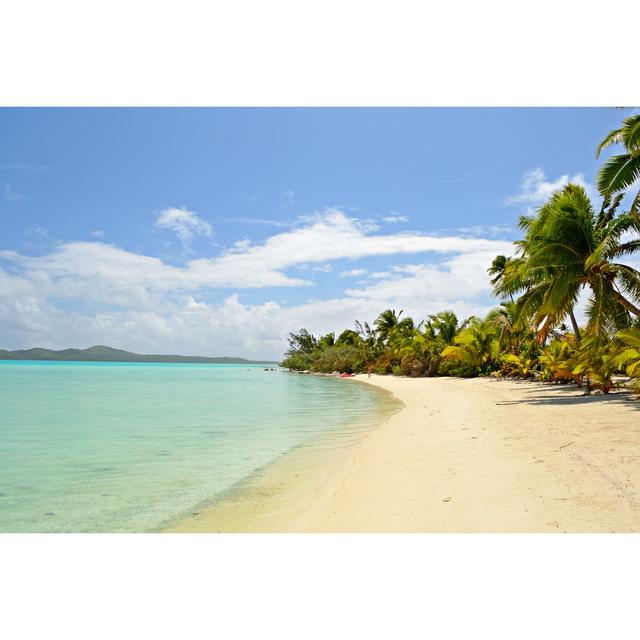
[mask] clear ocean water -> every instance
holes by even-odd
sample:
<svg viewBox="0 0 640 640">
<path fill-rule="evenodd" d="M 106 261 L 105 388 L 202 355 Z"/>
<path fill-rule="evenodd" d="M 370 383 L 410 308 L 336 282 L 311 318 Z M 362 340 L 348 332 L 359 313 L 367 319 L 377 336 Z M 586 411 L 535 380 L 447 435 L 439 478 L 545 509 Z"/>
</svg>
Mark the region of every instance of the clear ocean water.
<svg viewBox="0 0 640 640">
<path fill-rule="evenodd" d="M 325 434 L 336 434 L 329 441 L 338 446 L 348 446 L 381 418 L 397 409 L 397 403 L 378 390 L 352 381 L 263 370 L 265 365 L 205 365 L 0 361 L 0 532 L 132 532 L 156 530 L 173 519 L 224 492 L 291 449 L 307 445 Z"/>
</svg>

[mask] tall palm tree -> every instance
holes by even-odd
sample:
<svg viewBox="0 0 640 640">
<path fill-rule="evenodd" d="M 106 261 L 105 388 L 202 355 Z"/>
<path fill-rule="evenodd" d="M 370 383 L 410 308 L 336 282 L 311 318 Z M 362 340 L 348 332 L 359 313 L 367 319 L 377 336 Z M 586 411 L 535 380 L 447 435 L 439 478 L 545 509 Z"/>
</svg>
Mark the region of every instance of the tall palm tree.
<svg viewBox="0 0 640 640">
<path fill-rule="evenodd" d="M 525 341 L 533 342 L 532 330 L 529 324 L 519 317 L 517 304 L 512 301 L 506 301 L 496 308 L 490 311 L 486 316 L 486 320 L 494 322 L 499 331 L 500 346 L 507 351 L 511 351 L 516 354 L 519 354 Z"/>
<path fill-rule="evenodd" d="M 435 336 L 439 339 L 442 344 L 442 348 L 452 343 L 460 327 L 459 326 L 457 316 L 453 311 L 447 310 L 429 316 L 430 321 L 429 325 L 433 330 Z"/>
<path fill-rule="evenodd" d="M 403 311 L 396 313 L 395 309 L 385 309 L 377 318 L 374 323 L 375 328 L 379 338 L 384 342 L 388 340 L 390 336 L 400 323 L 400 316 L 402 315 Z"/>
<path fill-rule="evenodd" d="M 505 276 L 502 288 L 521 295 L 518 301 L 519 314 L 533 319 L 539 338 L 544 339 L 566 316 L 570 316 L 578 342 L 580 334 L 573 311 L 582 290 L 586 287 L 590 292 L 587 312 L 589 333 L 608 334 L 629 324 L 631 316 L 640 316 L 640 272 L 618 260 L 640 250 L 638 240 L 623 241 L 626 232 L 640 232 L 640 218 L 629 213 L 615 214 L 621 198 L 606 202 L 600 212 L 596 213 L 583 187 L 571 183 L 550 198 L 533 217 L 521 217 L 520 226 L 525 232 L 525 238 L 518 243 L 520 255 L 514 262 L 513 277 Z"/>
<path fill-rule="evenodd" d="M 500 282 L 504 276 L 505 271 L 507 264 L 508 258 L 503 255 L 497 255 L 493 260 L 491 266 L 487 270 L 489 275 L 493 276 L 490 281 L 493 286 L 494 286 Z"/>
<path fill-rule="evenodd" d="M 412 375 L 434 375 L 437 371 L 438 366 L 440 359 L 440 354 L 439 342 L 434 336 L 428 325 L 423 333 L 418 329 L 414 329 L 412 335 L 405 337 L 401 343 L 400 347 L 397 352 L 402 368 L 409 369 Z"/>
<path fill-rule="evenodd" d="M 603 196 L 611 197 L 615 194 L 626 190 L 635 182 L 640 179 L 640 114 L 635 114 L 625 119 L 621 127 L 610 132 L 597 147 L 596 152 L 598 158 L 603 149 L 621 143 L 624 147 L 625 153 L 611 156 L 600 169 L 597 179 L 597 186 Z M 631 209 L 631 213 L 638 213 L 640 205 L 640 190 L 634 198 Z"/>
<path fill-rule="evenodd" d="M 492 285 L 494 296 L 500 299 L 505 299 L 508 297 L 511 302 L 514 302 L 514 294 L 525 289 L 527 285 L 522 278 L 523 271 L 522 266 L 524 261 L 522 257 L 506 257 L 501 254 L 495 257 L 487 271 L 491 277 L 490 281 Z M 522 241 L 517 241 L 513 244 L 522 251 Z"/>
<path fill-rule="evenodd" d="M 504 255 L 499 255 L 495 257 L 487 271 L 491 277 L 490 281 L 492 286 L 494 287 L 494 291 L 500 290 L 502 288 L 509 271 L 511 270 L 512 264 L 512 260 Z M 508 293 L 511 301 L 513 302 L 513 293 Z"/>
</svg>

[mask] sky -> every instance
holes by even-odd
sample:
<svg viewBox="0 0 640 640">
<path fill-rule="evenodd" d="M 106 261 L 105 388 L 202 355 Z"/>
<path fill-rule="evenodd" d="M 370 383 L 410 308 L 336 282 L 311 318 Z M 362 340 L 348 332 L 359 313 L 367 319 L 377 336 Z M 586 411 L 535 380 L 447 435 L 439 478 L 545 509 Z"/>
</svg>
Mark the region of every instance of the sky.
<svg viewBox="0 0 640 640">
<path fill-rule="evenodd" d="M 512 254 L 518 216 L 535 210 L 554 190 L 571 181 L 583 184 L 598 202 L 593 184 L 600 162 L 594 155 L 596 144 L 628 114 L 613 108 L 401 108 L 53 109 L 4 109 L 0 116 L 0 348 L 85 348 L 99 343 L 136 352 L 280 359 L 289 333 L 304 327 L 317 334 L 353 328 L 355 319 L 372 322 L 383 309 L 395 307 L 418 320 L 444 309 L 453 309 L 461 319 L 496 307 L 486 270 L 495 254 Z"/>
</svg>

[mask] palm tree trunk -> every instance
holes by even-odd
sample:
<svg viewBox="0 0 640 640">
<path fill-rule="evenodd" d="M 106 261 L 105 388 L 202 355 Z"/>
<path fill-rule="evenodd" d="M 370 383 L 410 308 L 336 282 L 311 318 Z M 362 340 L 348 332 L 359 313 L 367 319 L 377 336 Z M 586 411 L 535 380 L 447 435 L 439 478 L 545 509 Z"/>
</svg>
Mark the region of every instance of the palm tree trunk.
<svg viewBox="0 0 640 640">
<path fill-rule="evenodd" d="M 575 336 L 577 346 L 579 346 L 581 341 L 581 336 L 580 332 L 573 310 L 570 310 L 569 313 L 570 318 Z"/>
<path fill-rule="evenodd" d="M 618 292 L 614 288 L 613 293 L 614 298 L 621 304 L 629 311 L 635 315 L 640 317 L 640 309 L 634 305 Z"/>
</svg>

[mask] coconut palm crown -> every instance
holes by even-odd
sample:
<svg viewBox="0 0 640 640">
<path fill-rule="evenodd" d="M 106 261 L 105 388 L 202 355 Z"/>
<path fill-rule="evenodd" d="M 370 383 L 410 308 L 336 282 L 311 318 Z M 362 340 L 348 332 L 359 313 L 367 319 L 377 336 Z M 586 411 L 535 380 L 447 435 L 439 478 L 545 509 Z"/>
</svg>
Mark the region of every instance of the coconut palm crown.
<svg viewBox="0 0 640 640">
<path fill-rule="evenodd" d="M 517 303 L 519 312 L 524 318 L 532 318 L 542 340 L 567 316 L 571 318 L 578 341 L 581 336 L 572 313 L 583 288 L 590 290 L 587 313 L 588 323 L 587 330 L 591 333 L 610 334 L 616 330 L 628 326 L 632 317 L 640 315 L 640 272 L 628 265 L 619 262 L 620 258 L 640 250 L 640 242 L 636 239 L 624 241 L 627 232 L 640 232 L 639 218 L 630 213 L 615 214 L 622 196 L 606 201 L 603 207 L 597 214 L 583 186 L 570 184 L 557 192 L 531 217 L 522 216 L 519 227 L 525 231 L 525 238 L 517 243 L 519 254 L 511 263 L 498 284 L 500 293 L 522 293 Z"/>
<path fill-rule="evenodd" d="M 623 145 L 625 153 L 614 155 L 608 158 L 598 173 L 597 186 L 603 196 L 610 197 L 617 193 L 625 191 L 640 179 L 640 114 L 636 114 L 625 119 L 621 127 L 610 132 L 596 148 L 596 158 L 607 147 L 618 144 Z M 635 196 L 631 208 L 631 212 L 637 214 L 640 208 L 640 190 Z"/>
</svg>

